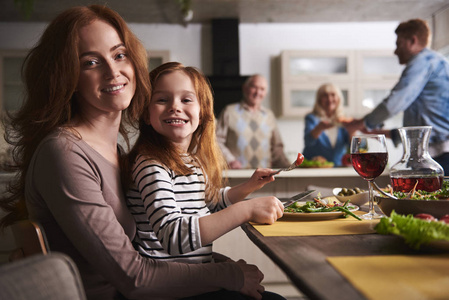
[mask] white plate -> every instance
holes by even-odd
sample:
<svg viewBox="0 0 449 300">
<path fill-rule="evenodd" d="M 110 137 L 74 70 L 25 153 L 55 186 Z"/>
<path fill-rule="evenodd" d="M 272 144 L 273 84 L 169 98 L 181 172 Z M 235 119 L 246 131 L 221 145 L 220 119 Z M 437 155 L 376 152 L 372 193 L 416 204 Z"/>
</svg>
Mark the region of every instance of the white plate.
<svg viewBox="0 0 449 300">
<path fill-rule="evenodd" d="M 335 219 L 340 217 L 345 214 L 343 213 L 345 212 L 336 211 L 334 212 L 318 212 L 302 213 L 298 213 L 284 212 L 283 218 L 302 220 L 324 220 Z M 349 206 L 355 207 L 349 211 L 354 212 L 360 209 L 357 205 L 350 204 L 352 205 Z M 297 202 L 301 205 L 307 204 L 306 203 L 306 202 Z M 326 201 L 326 198 L 322 199 L 322 200 Z"/>
</svg>

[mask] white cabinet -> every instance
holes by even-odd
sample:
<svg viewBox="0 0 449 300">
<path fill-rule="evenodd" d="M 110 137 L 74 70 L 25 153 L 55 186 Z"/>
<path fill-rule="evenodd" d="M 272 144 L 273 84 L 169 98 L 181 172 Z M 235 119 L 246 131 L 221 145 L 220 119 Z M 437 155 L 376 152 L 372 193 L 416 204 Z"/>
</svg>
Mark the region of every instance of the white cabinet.
<svg viewBox="0 0 449 300">
<path fill-rule="evenodd" d="M 398 59 L 393 53 L 393 51 L 373 50 L 365 50 L 363 51 L 357 51 L 355 55 L 356 59 L 357 70 L 356 85 L 357 89 L 355 110 L 356 108 L 358 115 L 364 115 L 369 112 L 381 102 L 384 98 L 388 96 L 391 90 L 397 82 L 405 66 L 399 64 Z"/>
<path fill-rule="evenodd" d="M 385 98 L 398 79 L 403 69 L 392 50 L 335 50 L 318 51 L 286 50 L 281 53 L 281 92 L 282 106 L 280 112 L 280 117 L 301 117 L 311 111 L 314 105 L 316 92 L 319 86 L 325 83 L 333 83 L 339 86 L 343 92 L 344 100 L 343 105 L 347 116 L 360 117 L 370 111 L 381 101 Z"/>
<path fill-rule="evenodd" d="M 352 51 L 341 50 L 339 51 L 283 51 L 281 55 L 282 67 L 282 80 L 286 82 L 322 81 L 326 82 L 330 80 L 345 81 L 353 79 L 354 73 L 354 59 Z"/>
</svg>

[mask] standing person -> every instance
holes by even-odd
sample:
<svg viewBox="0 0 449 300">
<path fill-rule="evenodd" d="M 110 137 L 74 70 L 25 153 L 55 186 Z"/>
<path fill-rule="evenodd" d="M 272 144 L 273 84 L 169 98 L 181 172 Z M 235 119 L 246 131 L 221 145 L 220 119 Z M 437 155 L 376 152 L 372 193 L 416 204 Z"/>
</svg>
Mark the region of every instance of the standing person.
<svg viewBox="0 0 449 300">
<path fill-rule="evenodd" d="M 179 261 L 193 263 L 212 263 L 212 242 L 219 237 L 244 223 L 249 221 L 272 224 L 283 214 L 283 205 L 276 197 L 265 197 L 242 201 L 249 194 L 274 180 L 271 169 L 257 169 L 250 180 L 235 187 L 222 188 L 222 171 L 225 164 L 215 139 L 215 121 L 213 109 L 213 96 L 207 80 L 200 71 L 192 67 L 186 67 L 175 61 L 160 66 L 150 73 L 152 92 L 148 106 L 144 109 L 139 126 L 140 134 L 129 156 L 129 164 L 133 164 L 132 171 L 133 184 L 127 195 L 129 206 L 138 227 L 134 244 L 142 255 L 166 261 Z M 229 298 L 235 299 L 238 295 Z"/>
<path fill-rule="evenodd" d="M 413 19 L 406 22 L 401 22 L 395 31 L 397 37 L 395 55 L 398 55 L 399 63 L 406 65 L 400 79 L 387 98 L 370 113 L 363 118 L 347 123 L 346 127 L 351 130 L 357 130 L 365 128 L 369 130 L 376 129 L 387 119 L 403 111 L 403 126 L 432 126 L 429 142 L 429 154 L 445 169 L 445 176 L 449 175 L 449 61 L 441 55 L 427 48 L 431 34 L 427 22 L 420 19 Z M 396 130 L 387 133 L 396 142 L 400 139 Z"/>
<path fill-rule="evenodd" d="M 24 76 L 27 95 L 23 106 L 12 119 L 7 131 L 7 141 L 15 146 L 14 156 L 19 178 L 11 187 L 11 197 L 2 200 L 1 207 L 10 212 L 2 221 L 2 227 L 20 218 L 27 217 L 43 225 L 51 250 L 65 253 L 75 261 L 80 272 L 88 299 L 163 299 L 179 298 L 224 289 L 235 291 L 260 299 L 262 273 L 254 266 L 248 265 L 242 261 L 200 265 L 162 262 L 142 257 L 133 247 L 131 242 L 136 232 L 136 224 L 127 207 L 120 177 L 119 157 L 123 152 L 117 144 L 119 131 L 127 139 L 125 124 L 135 124 L 151 91 L 148 78 L 147 58 L 145 49 L 118 14 L 105 6 L 74 7 L 63 12 L 50 23 L 37 44 L 25 59 Z"/>
<path fill-rule="evenodd" d="M 247 168 L 276 168 L 289 166 L 291 162 L 289 162 L 285 155 L 282 140 L 277 126 L 276 119 L 272 111 L 262 106 L 262 102 L 266 95 L 267 91 L 267 81 L 262 75 L 253 75 L 247 79 L 242 88 L 244 99 L 239 103 L 231 104 L 225 107 L 218 119 L 216 132 L 219 145 L 230 168 L 234 169 Z"/>
<path fill-rule="evenodd" d="M 314 156 L 322 156 L 328 161 L 333 162 L 335 166 L 341 166 L 343 156 L 347 153 L 350 142 L 349 132 L 339 124 L 344 119 L 342 106 L 343 95 L 338 85 L 327 83 L 320 86 L 317 91 L 314 107 L 312 112 L 306 115 L 305 120 L 305 128 L 304 135 L 305 147 L 303 151 L 304 158 L 311 160 Z"/>
</svg>

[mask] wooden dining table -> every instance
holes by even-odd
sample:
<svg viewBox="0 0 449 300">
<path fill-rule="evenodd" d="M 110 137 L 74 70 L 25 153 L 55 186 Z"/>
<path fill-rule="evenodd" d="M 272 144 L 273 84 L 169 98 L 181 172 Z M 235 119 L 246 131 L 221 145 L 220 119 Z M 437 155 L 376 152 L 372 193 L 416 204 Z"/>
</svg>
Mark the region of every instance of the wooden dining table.
<svg viewBox="0 0 449 300">
<path fill-rule="evenodd" d="M 259 232 L 254 224 L 247 223 L 242 225 L 242 228 L 252 242 L 259 248 L 276 264 L 282 269 L 296 287 L 310 299 L 330 300 L 341 299 L 368 299 L 357 289 L 328 262 L 327 258 L 333 256 L 355 256 L 390 255 L 407 255 L 440 254 L 446 252 L 440 249 L 424 248 L 416 250 L 406 245 L 401 237 L 390 235 L 383 235 L 375 233 L 363 234 L 308 236 L 265 236 Z M 361 209 L 367 210 L 366 206 Z"/>
</svg>

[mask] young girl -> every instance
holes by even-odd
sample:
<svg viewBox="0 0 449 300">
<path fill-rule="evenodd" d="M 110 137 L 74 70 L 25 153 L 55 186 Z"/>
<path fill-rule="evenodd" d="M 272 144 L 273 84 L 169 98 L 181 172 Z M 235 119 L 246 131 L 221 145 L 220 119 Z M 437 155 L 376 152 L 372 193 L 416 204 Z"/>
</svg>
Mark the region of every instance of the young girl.
<svg viewBox="0 0 449 300">
<path fill-rule="evenodd" d="M 141 119 L 140 126 L 140 135 L 130 154 L 130 163 L 135 162 L 132 172 L 133 186 L 128 193 L 128 203 L 138 227 L 135 246 L 142 255 L 158 259 L 199 263 L 212 262 L 212 241 L 247 221 L 271 224 L 283 215 L 283 206 L 276 197 L 265 197 L 242 201 L 249 194 L 274 180 L 271 169 L 257 169 L 248 181 L 232 188 L 228 187 L 222 188 L 222 171 L 225 163 L 215 140 L 215 121 L 213 113 L 213 96 L 207 80 L 196 68 L 185 67 L 181 63 L 171 62 L 160 66 L 150 73 L 150 79 L 153 89 L 150 102 Z"/>
</svg>

